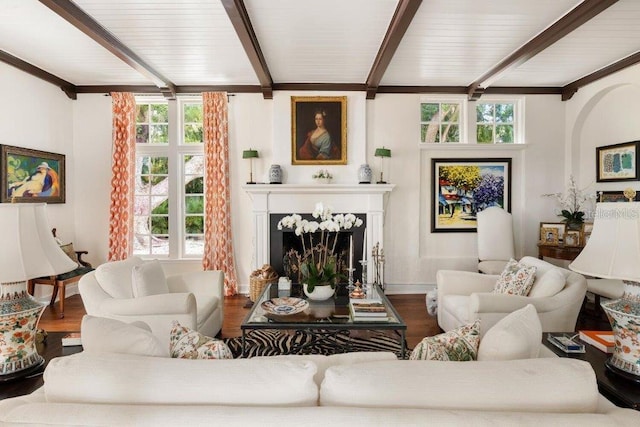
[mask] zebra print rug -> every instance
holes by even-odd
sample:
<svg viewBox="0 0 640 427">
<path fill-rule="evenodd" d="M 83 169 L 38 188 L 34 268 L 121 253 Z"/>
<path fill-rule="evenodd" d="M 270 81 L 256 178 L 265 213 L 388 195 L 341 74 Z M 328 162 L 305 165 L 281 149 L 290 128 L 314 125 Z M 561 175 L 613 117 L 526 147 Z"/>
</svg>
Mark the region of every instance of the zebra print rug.
<svg viewBox="0 0 640 427">
<path fill-rule="evenodd" d="M 260 330 L 253 330 L 246 335 L 246 357 L 278 355 L 287 354 L 314 354 L 329 355 L 337 353 L 365 351 L 392 351 L 401 359 L 401 351 L 400 336 L 396 334 L 391 335 L 374 331 L 353 331 L 349 334 L 344 331 L 321 334 L 304 331 Z M 242 337 L 225 338 L 224 341 L 233 352 L 234 359 L 242 356 Z M 411 350 L 406 349 L 407 358 Z"/>
</svg>

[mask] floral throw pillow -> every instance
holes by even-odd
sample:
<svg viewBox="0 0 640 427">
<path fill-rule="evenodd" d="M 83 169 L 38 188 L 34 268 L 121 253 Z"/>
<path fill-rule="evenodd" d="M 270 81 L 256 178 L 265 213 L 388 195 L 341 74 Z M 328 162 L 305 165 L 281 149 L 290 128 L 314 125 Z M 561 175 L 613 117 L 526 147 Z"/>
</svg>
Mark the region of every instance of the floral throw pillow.
<svg viewBox="0 0 640 427">
<path fill-rule="evenodd" d="M 480 341 L 480 320 L 476 320 L 474 323 L 468 324 L 444 333 L 434 336 L 425 338 L 415 347 L 410 356 L 411 360 L 463 361 L 472 361 L 477 359 L 477 353 Z"/>
<path fill-rule="evenodd" d="M 499 293 L 522 296 L 527 296 L 532 288 L 535 278 L 536 270 L 536 266 L 528 266 L 518 263 L 515 259 L 510 259 L 497 281 L 493 291 L 493 293 Z"/>
<path fill-rule="evenodd" d="M 233 359 L 233 355 L 228 347 L 223 341 L 209 337 L 187 327 L 181 326 L 178 321 L 174 321 L 170 334 L 170 356 L 173 358 L 196 359 Z"/>
</svg>

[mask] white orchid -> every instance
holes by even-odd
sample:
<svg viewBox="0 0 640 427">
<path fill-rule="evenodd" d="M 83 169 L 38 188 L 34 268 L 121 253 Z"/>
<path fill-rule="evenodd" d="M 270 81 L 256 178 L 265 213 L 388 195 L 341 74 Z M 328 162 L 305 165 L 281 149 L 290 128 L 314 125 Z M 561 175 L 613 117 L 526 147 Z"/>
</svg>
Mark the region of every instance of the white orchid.
<svg viewBox="0 0 640 427">
<path fill-rule="evenodd" d="M 582 189 L 578 189 L 573 175 L 570 175 L 569 186 L 566 193 L 555 193 L 543 194 L 544 197 L 554 197 L 560 205 L 562 209 L 558 215 L 564 217 L 568 223 L 579 223 L 583 222 L 584 213 L 582 210 L 585 205 L 593 201 L 598 197 L 595 191 L 588 191 L 589 186 Z"/>
<path fill-rule="evenodd" d="M 298 214 L 294 214 L 283 217 L 277 224 L 278 230 L 288 229 L 293 230 L 295 234 L 301 238 L 303 253 L 299 258 L 300 264 L 313 263 L 317 272 L 327 271 L 325 267 L 331 265 L 335 268 L 336 262 L 335 248 L 338 240 L 338 236 L 341 231 L 348 230 L 363 225 L 363 220 L 350 213 L 332 215 L 333 209 L 320 202 L 315 205 L 312 216 L 315 220 L 304 219 Z M 314 234 L 319 232 L 321 236 L 316 236 L 316 242 L 314 242 Z"/>
</svg>

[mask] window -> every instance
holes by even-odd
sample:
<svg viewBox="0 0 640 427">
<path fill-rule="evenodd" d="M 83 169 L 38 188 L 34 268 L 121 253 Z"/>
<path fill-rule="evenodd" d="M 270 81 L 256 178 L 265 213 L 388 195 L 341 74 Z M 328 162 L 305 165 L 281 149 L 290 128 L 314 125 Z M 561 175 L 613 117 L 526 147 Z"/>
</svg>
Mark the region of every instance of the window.
<svg viewBox="0 0 640 427">
<path fill-rule="evenodd" d="M 204 153 L 202 115 L 202 103 L 198 100 L 159 100 L 137 99 L 135 188 L 134 197 L 134 255 L 173 258 L 197 257 L 203 255 L 204 221 Z"/>
<path fill-rule="evenodd" d="M 476 127 L 477 143 L 486 144 L 511 143 L 515 143 L 515 102 L 509 102 L 493 103 L 489 102 L 478 102 L 476 106 Z"/>
<path fill-rule="evenodd" d="M 461 124 L 460 120 L 462 107 L 460 102 L 425 102 L 421 104 L 421 142 L 426 143 L 445 143 L 452 142 L 457 143 L 462 142 L 461 133 Z"/>
<path fill-rule="evenodd" d="M 440 144 L 444 143 L 461 144 L 512 144 L 523 143 L 524 138 L 523 129 L 524 97 L 515 97 L 505 96 L 497 98 L 490 95 L 478 101 L 468 101 L 466 97 L 443 99 L 424 97 L 420 100 L 420 144 Z"/>
</svg>

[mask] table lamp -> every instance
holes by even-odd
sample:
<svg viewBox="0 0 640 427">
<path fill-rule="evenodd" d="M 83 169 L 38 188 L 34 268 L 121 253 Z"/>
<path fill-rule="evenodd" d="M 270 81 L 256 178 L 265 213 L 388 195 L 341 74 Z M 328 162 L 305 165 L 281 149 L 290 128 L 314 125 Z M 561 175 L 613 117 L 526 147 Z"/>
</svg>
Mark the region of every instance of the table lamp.
<svg viewBox="0 0 640 427">
<path fill-rule="evenodd" d="M 380 163 L 380 180 L 376 183 L 381 184 L 386 184 L 386 183 L 383 178 L 384 160 L 385 157 L 390 159 L 391 155 L 391 150 L 383 147 L 381 148 L 377 148 L 375 151 L 375 157 L 379 157 L 381 158 Z"/>
<path fill-rule="evenodd" d="M 243 159 L 249 159 L 250 161 L 250 176 L 249 180 L 246 184 L 256 184 L 253 180 L 253 169 L 252 167 L 253 159 L 259 157 L 258 152 L 257 150 L 250 149 L 248 150 L 244 150 L 243 153 Z"/>
<path fill-rule="evenodd" d="M 44 360 L 37 352 L 35 345 L 37 323 L 45 306 L 34 299 L 27 293 L 27 280 L 38 277 L 62 274 L 78 267 L 60 248 L 51 233 L 46 214 L 46 205 L 42 203 L 11 203 L 0 205 L 0 227 L 2 228 L 3 242 L 0 246 L 0 381 L 7 381 L 27 375 L 35 371 L 43 365 Z"/>
<path fill-rule="evenodd" d="M 621 299 L 605 302 L 601 304 L 611 324 L 614 335 L 615 347 L 612 356 L 604 363 L 608 369 L 618 375 L 640 383 L 640 202 L 621 203 L 617 202 L 597 203 L 592 233 L 585 247 L 575 260 L 569 265 L 570 269 L 581 274 L 602 278 L 623 280 L 624 286 L 624 293 Z"/>
</svg>

